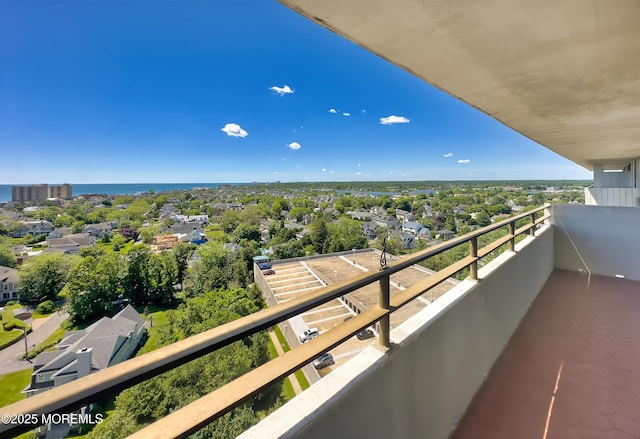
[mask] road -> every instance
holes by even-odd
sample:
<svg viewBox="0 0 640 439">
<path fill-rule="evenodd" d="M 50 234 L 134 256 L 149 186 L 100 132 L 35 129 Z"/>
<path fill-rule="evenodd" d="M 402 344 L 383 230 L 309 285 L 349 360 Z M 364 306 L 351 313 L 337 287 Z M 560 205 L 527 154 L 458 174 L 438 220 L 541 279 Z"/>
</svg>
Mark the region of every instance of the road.
<svg viewBox="0 0 640 439">
<path fill-rule="evenodd" d="M 24 340 L 20 339 L 19 341 L 8 347 L 0 351 L 0 375 L 31 368 L 33 364 L 29 361 L 19 359 L 25 353 L 25 347 Z M 27 342 L 29 349 L 43 341 L 52 333 L 56 330 L 63 321 L 69 317 L 67 313 L 58 314 L 54 313 L 35 329 L 32 333 L 27 336 Z"/>
</svg>

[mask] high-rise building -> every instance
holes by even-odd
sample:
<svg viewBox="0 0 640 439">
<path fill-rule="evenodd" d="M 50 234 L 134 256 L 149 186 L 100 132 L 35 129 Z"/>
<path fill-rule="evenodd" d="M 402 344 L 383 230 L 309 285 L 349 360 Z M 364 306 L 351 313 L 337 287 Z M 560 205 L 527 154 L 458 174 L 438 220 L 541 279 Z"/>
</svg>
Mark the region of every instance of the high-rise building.
<svg viewBox="0 0 640 439">
<path fill-rule="evenodd" d="M 48 197 L 51 198 L 72 199 L 72 188 L 70 184 L 64 184 L 59 186 L 49 186 Z"/>
<path fill-rule="evenodd" d="M 53 198 L 72 199 L 72 186 L 69 184 L 50 186 L 46 184 L 41 184 L 38 185 L 12 186 L 12 201 L 22 202 L 23 201 L 43 201 L 49 198 Z"/>
<path fill-rule="evenodd" d="M 12 186 L 12 201 L 42 201 L 48 198 L 48 184 L 42 184 L 39 185 Z"/>
</svg>

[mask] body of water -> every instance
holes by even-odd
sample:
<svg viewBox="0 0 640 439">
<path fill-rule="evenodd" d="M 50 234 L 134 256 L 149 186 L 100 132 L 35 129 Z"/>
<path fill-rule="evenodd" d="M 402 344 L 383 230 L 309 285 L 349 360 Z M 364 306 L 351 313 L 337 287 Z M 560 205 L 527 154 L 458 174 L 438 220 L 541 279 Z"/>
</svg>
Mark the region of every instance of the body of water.
<svg viewBox="0 0 640 439">
<path fill-rule="evenodd" d="M 183 190 L 191 190 L 195 188 L 216 188 L 227 183 L 138 183 L 134 184 L 72 184 L 72 192 L 74 197 L 82 195 L 93 194 L 119 195 L 143 193 L 153 191 L 156 193 L 168 191 Z M 0 185 L 0 203 L 11 201 L 11 189 L 12 185 Z M 237 186 L 249 184 L 250 183 L 230 183 L 231 186 Z"/>
</svg>

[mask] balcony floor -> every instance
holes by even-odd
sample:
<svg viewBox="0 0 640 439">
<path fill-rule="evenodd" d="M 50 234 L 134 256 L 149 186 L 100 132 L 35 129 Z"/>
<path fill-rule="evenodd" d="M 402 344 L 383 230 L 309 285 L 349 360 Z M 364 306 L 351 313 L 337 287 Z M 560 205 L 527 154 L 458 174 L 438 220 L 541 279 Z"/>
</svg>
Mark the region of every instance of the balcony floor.
<svg viewBox="0 0 640 439">
<path fill-rule="evenodd" d="M 613 439 L 640 438 L 640 282 L 557 270 L 551 275 L 495 365 L 452 436 L 456 439 L 493 438 L 584 439 L 588 438 Z"/>
</svg>

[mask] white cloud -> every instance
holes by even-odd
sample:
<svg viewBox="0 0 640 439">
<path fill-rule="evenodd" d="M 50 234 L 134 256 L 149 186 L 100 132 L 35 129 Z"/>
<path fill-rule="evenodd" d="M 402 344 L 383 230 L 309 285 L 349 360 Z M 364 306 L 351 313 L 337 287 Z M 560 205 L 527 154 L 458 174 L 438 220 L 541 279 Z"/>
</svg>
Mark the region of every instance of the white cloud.
<svg viewBox="0 0 640 439">
<path fill-rule="evenodd" d="M 360 167 L 362 166 L 361 163 L 358 163 L 357 166 Z"/>
<path fill-rule="evenodd" d="M 298 150 L 302 147 L 301 146 L 298 142 L 293 142 L 287 145 L 291 150 Z"/>
<path fill-rule="evenodd" d="M 363 113 L 366 113 L 366 110 L 365 109 L 361 109 L 362 114 Z"/>
<path fill-rule="evenodd" d="M 322 172 L 326 172 L 326 168 L 322 168 Z"/>
<path fill-rule="evenodd" d="M 469 163 L 472 161 L 469 159 L 462 159 L 457 161 L 459 162 L 457 163 L 464 164 Z"/>
<path fill-rule="evenodd" d="M 405 118 L 407 117 L 401 116 L 391 115 L 391 116 L 380 118 L 380 122 L 379 123 L 384 125 L 400 123 L 409 123 L 411 119 Z"/>
<path fill-rule="evenodd" d="M 446 158 L 451 157 L 454 155 L 453 153 L 449 152 L 450 153 L 446 153 L 442 156 Z"/>
<path fill-rule="evenodd" d="M 274 174 L 279 174 L 279 171 L 274 171 Z"/>
<path fill-rule="evenodd" d="M 356 175 L 360 176 L 360 175 L 364 174 L 361 172 L 357 172 Z"/>
<path fill-rule="evenodd" d="M 329 173 L 332 174 L 335 172 L 332 170 L 330 170 Z"/>
<path fill-rule="evenodd" d="M 237 137 L 241 137 L 243 138 L 247 136 L 248 136 L 248 132 L 241 128 L 238 124 L 232 123 L 228 123 L 220 130 L 224 132 L 229 136 Z"/>
<path fill-rule="evenodd" d="M 351 114 L 347 112 L 342 113 L 343 115 L 343 116 L 347 117 L 351 116 Z"/>
<path fill-rule="evenodd" d="M 294 90 L 289 87 L 288 85 L 284 85 L 283 87 L 273 86 L 269 88 L 269 89 L 278 94 L 283 97 L 285 94 L 290 94 L 294 93 Z"/>
<path fill-rule="evenodd" d="M 337 110 L 333 108 L 332 108 L 327 111 L 334 114 L 337 113 Z"/>
</svg>

